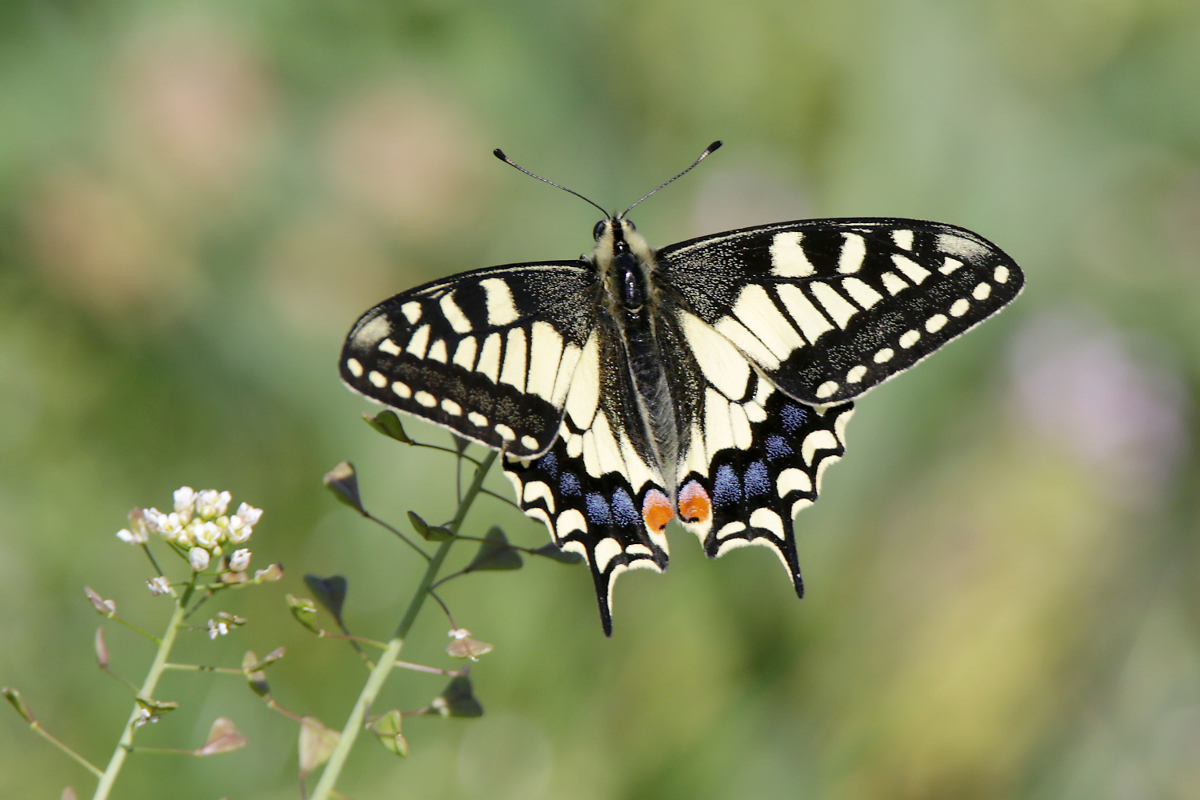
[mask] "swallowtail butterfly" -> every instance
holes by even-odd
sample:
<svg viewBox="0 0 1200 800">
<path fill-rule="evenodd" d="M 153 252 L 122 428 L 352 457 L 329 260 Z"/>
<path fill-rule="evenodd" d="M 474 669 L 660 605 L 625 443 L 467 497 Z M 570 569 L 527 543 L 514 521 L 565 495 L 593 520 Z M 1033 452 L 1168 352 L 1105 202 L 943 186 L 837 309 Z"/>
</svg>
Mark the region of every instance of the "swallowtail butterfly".
<svg viewBox="0 0 1200 800">
<path fill-rule="evenodd" d="M 584 556 L 594 580 L 604 631 L 611 635 L 611 593 L 617 575 L 630 568 L 665 569 L 669 561 L 665 524 L 675 517 L 698 537 L 710 558 L 751 543 L 773 549 L 802 597 L 803 589 L 793 531 L 793 516 L 816 500 L 824 470 L 841 457 L 854 399 L 922 359 L 1014 300 L 1025 278 L 1011 257 L 975 233 L 951 225 L 904 219 L 834 219 L 782 222 L 709 235 L 653 250 L 626 216 L 631 208 L 595 224 L 593 252 L 576 260 L 521 263 L 466 272 L 398 294 L 366 312 L 351 329 L 341 353 L 340 375 L 350 388 L 381 404 L 420 417 L 503 453 L 503 465 L 526 515 L 544 522 L 558 547 Z M 717 148 L 716 141 L 690 168 Z"/>
</svg>

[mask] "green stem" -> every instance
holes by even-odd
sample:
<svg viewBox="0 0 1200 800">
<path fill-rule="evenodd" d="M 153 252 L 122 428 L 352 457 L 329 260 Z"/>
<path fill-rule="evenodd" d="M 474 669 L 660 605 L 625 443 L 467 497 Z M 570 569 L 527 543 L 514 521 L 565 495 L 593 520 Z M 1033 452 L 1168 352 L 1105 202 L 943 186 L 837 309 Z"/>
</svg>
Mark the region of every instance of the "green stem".
<svg viewBox="0 0 1200 800">
<path fill-rule="evenodd" d="M 329 800 L 358 734 L 365 722 L 370 709 L 390 672 L 396 665 L 397 659 L 405 640 L 454 541 L 450 539 L 441 543 L 429 562 L 419 585 L 392 640 L 372 671 L 349 716 L 334 750 L 311 796 L 311 800 Z M 454 518 L 447 527 L 457 534 L 473 502 L 480 493 L 484 478 L 498 454 L 494 451 L 489 453 L 477 469 L 473 482 L 466 492 Z"/>
<path fill-rule="evenodd" d="M 186 605 L 190 598 L 197 576 L 193 574 L 192 580 L 185 589 L 182 595 L 176 599 L 175 608 L 150 668 L 139 692 L 139 696 L 145 698 L 152 697 L 158 681 L 166 668 L 167 660 L 184 617 Z M 135 724 L 141 716 L 141 706 L 135 702 L 133 709 L 107 767 L 100 779 L 92 800 L 106 800 L 109 795 L 130 750 L 135 730 Z"/>
</svg>

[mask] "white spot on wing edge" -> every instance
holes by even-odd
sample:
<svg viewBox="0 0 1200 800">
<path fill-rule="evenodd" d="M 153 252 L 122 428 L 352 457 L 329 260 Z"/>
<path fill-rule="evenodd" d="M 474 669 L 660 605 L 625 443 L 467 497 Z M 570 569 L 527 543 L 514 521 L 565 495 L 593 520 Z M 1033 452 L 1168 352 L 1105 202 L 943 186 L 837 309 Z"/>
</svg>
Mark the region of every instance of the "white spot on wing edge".
<svg viewBox="0 0 1200 800">
<path fill-rule="evenodd" d="M 953 303 L 950 308 L 949 311 L 952 316 L 959 317 L 965 314 L 969 310 L 970 302 L 964 298 L 960 298 Z"/>
<path fill-rule="evenodd" d="M 1006 284 L 1010 275 L 1010 270 L 1005 266 L 999 266 L 994 269 L 993 277 L 996 282 L 1000 284 Z"/>
<path fill-rule="evenodd" d="M 391 386 L 392 390 L 395 394 L 403 399 L 408 399 L 412 397 L 412 389 L 406 384 L 399 381 L 394 381 Z"/>
<path fill-rule="evenodd" d="M 618 541 L 611 537 L 607 537 L 596 544 L 594 549 L 596 569 L 601 572 L 605 571 L 612 560 L 623 552 L 622 548 Z"/>
<path fill-rule="evenodd" d="M 348 370 L 354 377 L 359 378 L 363 375 L 364 369 L 360 361 L 352 357 L 347 359 L 346 364 Z"/>
<path fill-rule="evenodd" d="M 884 348 L 878 351 L 877 351 L 873 358 L 876 363 L 885 363 L 891 360 L 894 356 L 894 350 L 891 348 Z"/>
<path fill-rule="evenodd" d="M 431 408 L 437 405 L 437 400 L 431 393 L 422 390 L 415 393 L 414 397 L 418 403 L 426 407 Z"/>
<path fill-rule="evenodd" d="M 531 451 L 537 451 L 539 448 L 539 443 L 534 437 L 527 435 L 521 437 L 521 445 Z"/>
<path fill-rule="evenodd" d="M 928 332 L 933 333 L 941 329 L 948 322 L 948 318 L 942 314 L 936 314 L 928 319 L 925 324 L 925 327 Z"/>
<path fill-rule="evenodd" d="M 901 347 L 906 349 L 910 348 L 918 342 L 921 336 L 920 332 L 914 329 L 910 329 L 899 337 L 899 343 Z"/>
<path fill-rule="evenodd" d="M 801 446 L 802 456 L 805 463 L 812 466 L 815 451 L 823 449 L 838 449 L 839 443 L 833 432 L 826 430 L 818 430 L 806 436 Z"/>
<path fill-rule="evenodd" d="M 802 470 L 795 468 L 789 468 L 781 472 L 776 480 L 776 486 L 779 497 L 782 498 L 794 491 L 805 493 L 812 492 L 812 483 L 808 474 Z"/>
<path fill-rule="evenodd" d="M 849 370 L 846 377 L 846 382 L 852 384 L 860 382 L 867 372 L 867 367 L 862 365 L 858 365 Z"/>
<path fill-rule="evenodd" d="M 488 426 L 488 418 L 476 411 L 473 411 L 468 413 L 467 417 L 470 422 L 476 426 L 482 428 Z"/>
<path fill-rule="evenodd" d="M 494 429 L 499 436 L 505 441 L 511 441 L 516 438 L 513 430 L 508 426 L 502 423 L 494 426 Z"/>
<path fill-rule="evenodd" d="M 442 409 L 447 413 L 453 416 L 460 416 L 462 413 L 462 409 L 461 405 L 454 401 L 449 399 L 443 399 L 441 403 Z"/>
<path fill-rule="evenodd" d="M 556 510 L 553 492 L 548 484 L 540 481 L 531 481 L 524 486 L 521 496 L 523 503 L 532 503 L 541 499 L 552 514 Z"/>
<path fill-rule="evenodd" d="M 837 392 L 839 385 L 836 381 L 826 381 L 819 386 L 816 391 L 816 397 L 819 399 L 824 399 L 831 396 Z"/>
<path fill-rule="evenodd" d="M 985 282 L 980 282 L 975 288 L 972 293 L 972 295 L 976 300 L 981 301 L 986 299 L 990 296 L 991 290 L 991 286 Z"/>
<path fill-rule="evenodd" d="M 378 388 L 384 388 L 387 384 L 387 378 L 381 373 L 377 371 L 371 371 L 368 376 L 368 379 L 371 384 Z"/>
</svg>

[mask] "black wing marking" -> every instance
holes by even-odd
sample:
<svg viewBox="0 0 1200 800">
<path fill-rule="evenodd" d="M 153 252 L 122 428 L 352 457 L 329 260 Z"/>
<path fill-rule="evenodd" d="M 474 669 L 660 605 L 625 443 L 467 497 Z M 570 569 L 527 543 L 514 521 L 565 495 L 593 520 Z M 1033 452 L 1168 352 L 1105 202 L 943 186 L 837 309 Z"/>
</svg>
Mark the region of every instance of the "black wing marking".
<svg viewBox="0 0 1200 800">
<path fill-rule="evenodd" d="M 1011 302 L 1023 287 L 1024 276 L 1013 260 L 991 243 L 966 229 L 938 223 L 896 219 L 841 219 L 787 222 L 718 234 L 668 246 L 657 253 L 664 292 L 675 291 L 681 302 L 736 345 L 784 392 L 806 403 L 823 405 L 849 400 L 912 365 Z"/>
<path fill-rule="evenodd" d="M 394 296 L 364 314 L 353 327 L 344 344 L 339 366 L 342 381 L 368 398 L 451 429 L 461 436 L 524 458 L 545 452 L 557 434 L 573 373 L 595 321 L 599 285 L 593 270 L 581 261 L 501 266 L 460 274 Z"/>
</svg>

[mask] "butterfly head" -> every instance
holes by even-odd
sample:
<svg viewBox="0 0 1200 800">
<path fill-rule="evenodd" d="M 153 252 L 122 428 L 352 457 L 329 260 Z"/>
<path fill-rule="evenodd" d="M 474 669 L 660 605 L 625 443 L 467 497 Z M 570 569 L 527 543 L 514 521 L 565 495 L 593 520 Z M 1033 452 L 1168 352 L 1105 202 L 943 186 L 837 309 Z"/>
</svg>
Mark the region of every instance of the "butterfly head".
<svg viewBox="0 0 1200 800">
<path fill-rule="evenodd" d="M 609 217 L 596 223 L 593 230 L 595 245 L 594 258 L 602 265 L 606 264 L 615 256 L 627 253 L 631 254 L 639 261 L 648 264 L 653 263 L 653 253 L 649 246 L 641 235 L 632 221 L 621 217 Z"/>
</svg>

